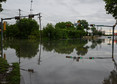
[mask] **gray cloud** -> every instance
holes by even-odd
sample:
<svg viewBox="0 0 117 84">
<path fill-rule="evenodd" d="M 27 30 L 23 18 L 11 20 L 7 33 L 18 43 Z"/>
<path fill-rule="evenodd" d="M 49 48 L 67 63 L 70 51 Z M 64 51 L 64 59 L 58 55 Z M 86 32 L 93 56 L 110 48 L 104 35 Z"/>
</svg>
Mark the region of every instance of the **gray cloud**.
<svg viewBox="0 0 117 84">
<path fill-rule="evenodd" d="M 56 22 L 63 21 L 70 21 L 75 22 L 79 19 L 86 19 L 89 23 L 102 24 L 107 24 L 111 25 L 115 22 L 112 16 L 111 15 L 107 15 L 105 9 L 104 10 L 105 2 L 104 4 L 103 0 L 32 0 L 34 1 L 33 4 L 33 13 L 37 13 L 41 12 L 43 17 L 42 16 L 42 21 L 43 25 L 46 25 L 48 23 L 53 23 L 55 24 Z M 18 0 L 8 0 L 7 2 L 3 4 L 3 8 L 6 9 L 1 13 L 0 14 L 1 17 L 10 17 L 18 15 L 18 9 L 20 8 L 22 10 L 21 14 L 24 15 L 28 15 L 30 11 L 30 0 L 24 0 L 26 1 Z"/>
</svg>

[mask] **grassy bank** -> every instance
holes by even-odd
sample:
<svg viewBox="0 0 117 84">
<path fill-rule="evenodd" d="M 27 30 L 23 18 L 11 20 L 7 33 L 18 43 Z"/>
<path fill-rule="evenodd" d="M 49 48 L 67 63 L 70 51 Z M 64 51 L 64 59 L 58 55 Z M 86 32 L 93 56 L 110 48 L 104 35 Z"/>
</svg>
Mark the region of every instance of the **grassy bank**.
<svg viewBox="0 0 117 84">
<path fill-rule="evenodd" d="M 0 58 L 0 74 L 4 74 L 7 70 L 9 66 L 9 65 L 6 60 L 5 60 L 2 58 Z"/>
<path fill-rule="evenodd" d="M 12 65 L 13 69 L 12 72 L 9 74 L 7 78 L 9 82 L 9 84 L 20 84 L 20 71 L 19 64 L 17 63 L 13 63 L 13 67 Z"/>
<path fill-rule="evenodd" d="M 14 63 L 12 64 L 14 65 L 10 66 L 5 59 L 1 58 L 0 59 L 0 82 L 4 81 L 5 79 L 7 83 L 5 84 L 20 84 L 20 71 L 19 64 L 18 63 Z M 12 70 L 10 72 L 9 69 L 10 67 Z M 9 73 L 7 72 L 9 71 Z M 0 84 L 2 84 L 1 82 Z M 3 81 L 3 79 L 4 79 L 4 80 Z"/>
</svg>

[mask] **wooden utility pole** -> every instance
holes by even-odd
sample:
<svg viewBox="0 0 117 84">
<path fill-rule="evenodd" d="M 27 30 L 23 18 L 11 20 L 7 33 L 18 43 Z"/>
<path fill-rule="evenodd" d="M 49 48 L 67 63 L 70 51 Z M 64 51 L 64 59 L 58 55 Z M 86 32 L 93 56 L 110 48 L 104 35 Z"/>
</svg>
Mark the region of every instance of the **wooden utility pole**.
<svg viewBox="0 0 117 84">
<path fill-rule="evenodd" d="M 1 56 L 3 59 L 3 19 L 1 17 Z"/>
<path fill-rule="evenodd" d="M 21 61 L 20 56 L 21 58 L 21 45 L 20 43 L 19 50 L 19 65 Z M 19 26 L 20 28 L 20 24 L 21 14 L 21 9 L 19 9 Z M 20 32 L 21 32 L 21 31 L 20 30 Z"/>
<path fill-rule="evenodd" d="M 19 9 L 19 17 L 21 17 L 21 9 Z"/>
</svg>

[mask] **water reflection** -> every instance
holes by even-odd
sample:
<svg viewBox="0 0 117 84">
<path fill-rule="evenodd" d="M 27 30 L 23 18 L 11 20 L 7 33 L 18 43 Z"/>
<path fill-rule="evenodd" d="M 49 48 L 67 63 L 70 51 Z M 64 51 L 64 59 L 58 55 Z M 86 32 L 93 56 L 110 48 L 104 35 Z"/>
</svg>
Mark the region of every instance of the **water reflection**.
<svg viewBox="0 0 117 84">
<path fill-rule="evenodd" d="M 117 84 L 117 64 L 114 58 L 112 60 L 114 63 L 114 67 L 115 65 L 114 70 L 111 71 L 109 77 L 104 79 L 103 84 Z"/>
<path fill-rule="evenodd" d="M 114 68 L 110 73 L 109 77 L 104 79 L 103 84 L 117 84 L 117 63 L 115 59 L 113 58 L 115 58 L 114 53 L 114 42 L 116 41 L 112 41 L 112 60 L 114 64 Z"/>
<path fill-rule="evenodd" d="M 54 41 L 56 40 L 52 41 L 42 41 L 40 45 L 38 44 L 41 42 L 34 40 L 19 40 L 13 39 L 15 40 L 6 40 L 4 43 L 4 49 L 11 48 L 16 50 L 16 55 L 19 57 L 27 58 L 31 58 L 35 56 L 39 50 L 41 51 L 41 47 L 43 44 L 43 50 L 46 51 L 50 51 L 48 52 L 52 51 L 56 52 L 60 54 L 71 54 L 75 48 L 75 50 L 78 52 L 75 54 L 83 56 L 87 54 L 88 53 L 88 49 L 90 48 L 94 49 L 97 45 L 102 43 L 102 40 L 89 41 L 87 40 L 60 40 Z M 89 42 L 93 43 L 92 44 L 91 46 L 85 45 Z M 39 53 L 39 59 L 40 61 L 41 53 L 40 51 Z"/>
<path fill-rule="evenodd" d="M 111 45 L 112 43 L 112 56 L 110 57 L 104 57 L 106 56 L 102 57 L 84 57 L 78 55 L 83 55 L 84 55 L 86 54 L 83 52 L 89 52 L 87 51 L 89 47 L 92 49 L 96 48 L 97 44 L 101 44 L 104 40 L 100 40 L 102 39 L 98 40 L 94 40 L 90 42 L 92 42 L 91 46 L 81 47 L 82 48 L 78 47 L 78 49 L 75 49 L 81 53 L 84 53 L 84 54 L 80 54 L 78 53 L 77 52 L 78 56 L 66 56 L 67 59 L 73 59 L 73 61 L 79 62 L 81 60 L 87 59 L 92 60 L 101 59 L 99 60 L 104 59 L 112 59 L 112 60 L 114 64 L 114 68 L 110 73 L 110 75 L 106 78 L 104 79 L 102 83 L 105 84 L 117 84 L 117 63 L 115 59 L 114 50 L 114 44 L 116 41 L 117 40 L 113 41 L 111 39 L 107 39 L 109 40 L 109 43 L 106 45 Z"/>
<path fill-rule="evenodd" d="M 47 41 L 43 41 L 41 42 L 33 40 L 12 40 L 6 41 L 5 45 L 4 46 L 5 49 L 10 48 L 16 49 L 15 50 L 17 54 L 17 56 L 22 58 L 21 61 L 20 67 L 22 75 L 24 78 L 26 83 L 24 84 L 78 84 L 102 84 L 100 83 L 107 84 L 116 84 L 117 75 L 117 71 L 114 67 L 113 71 L 112 68 L 105 65 L 111 65 L 113 60 L 114 65 L 117 66 L 117 64 L 115 61 L 114 56 L 111 56 L 111 46 L 108 46 L 105 39 L 97 39 L 95 40 L 71 40 Z M 100 49 L 97 50 L 98 45 L 101 46 Z M 109 81 L 113 81 L 113 83 L 109 83 Z M 111 42 L 112 42 L 110 39 L 110 45 L 112 45 Z M 106 67 L 108 67 L 109 71 L 105 68 Z M 106 74 L 109 72 L 110 74 L 111 75 Z M 74 64 L 71 64 L 71 60 L 72 62 Z M 42 61 L 40 64 L 40 60 Z M 83 80 L 86 79 L 86 81 Z M 101 83 L 98 82 L 101 81 Z M 112 62 L 111 60 L 112 58 Z"/>
<path fill-rule="evenodd" d="M 78 57 L 66 56 L 66 58 L 69 58 L 77 61 L 78 62 L 83 59 L 112 59 L 112 57 Z"/>
<path fill-rule="evenodd" d="M 102 43 L 102 40 L 97 39 L 99 40 L 95 41 L 91 41 L 92 43 L 92 45 L 90 46 L 86 46 L 86 45 L 88 42 L 88 40 L 63 40 L 59 41 L 61 40 L 57 41 L 46 41 L 42 42 L 43 46 L 43 49 L 46 51 L 54 51 L 61 54 L 71 54 L 75 48 L 77 52 L 77 55 L 81 55 L 82 56 L 87 54 L 88 53 L 88 49 L 91 47 L 93 50 L 97 45 Z"/>
<path fill-rule="evenodd" d="M 97 45 L 99 45 L 106 40 L 102 39 L 97 39 L 95 40 L 91 40 L 92 44 L 90 47 L 91 49 L 95 49 Z"/>
<path fill-rule="evenodd" d="M 38 51 L 39 46 L 37 45 L 39 45 L 39 41 L 33 40 L 18 40 L 14 39 L 16 40 L 6 40 L 6 42 L 4 42 L 4 47 L 5 49 L 10 48 L 17 50 L 16 51 L 16 55 L 19 57 L 28 58 L 26 57 L 30 58 L 34 57 L 37 53 L 39 50 Z"/>
<path fill-rule="evenodd" d="M 53 51 L 53 50 L 58 53 L 63 54 L 68 54 L 72 53 L 75 47 L 78 46 L 80 41 L 78 40 L 79 41 L 73 40 L 60 40 L 62 41 L 59 40 L 57 41 L 45 41 L 41 42 L 43 43 L 43 49 L 46 51 Z M 81 43 L 84 45 L 88 42 L 84 42 L 86 43 Z M 82 46 L 82 45 L 81 44 L 81 46 Z"/>
</svg>

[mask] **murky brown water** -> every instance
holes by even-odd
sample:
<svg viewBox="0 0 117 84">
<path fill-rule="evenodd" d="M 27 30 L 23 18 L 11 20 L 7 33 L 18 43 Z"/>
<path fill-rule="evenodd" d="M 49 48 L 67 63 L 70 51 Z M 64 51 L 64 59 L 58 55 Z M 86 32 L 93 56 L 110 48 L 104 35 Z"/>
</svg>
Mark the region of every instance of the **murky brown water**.
<svg viewBox="0 0 117 84">
<path fill-rule="evenodd" d="M 39 41 L 29 40 L 7 40 L 4 45 L 4 52 L 6 53 L 8 62 L 10 63 L 14 62 L 18 62 L 20 63 L 21 75 L 22 80 L 21 84 L 117 84 L 117 51 L 117 41 L 115 40 L 114 48 L 115 46 L 114 53 L 114 60 L 112 57 L 112 43 L 111 39 L 107 37 L 105 39 L 103 36 L 103 38 L 95 40 L 69 40 L 49 41 L 44 41 L 40 43 Z M 114 83 L 109 83 L 109 82 L 113 82 Z"/>
</svg>

